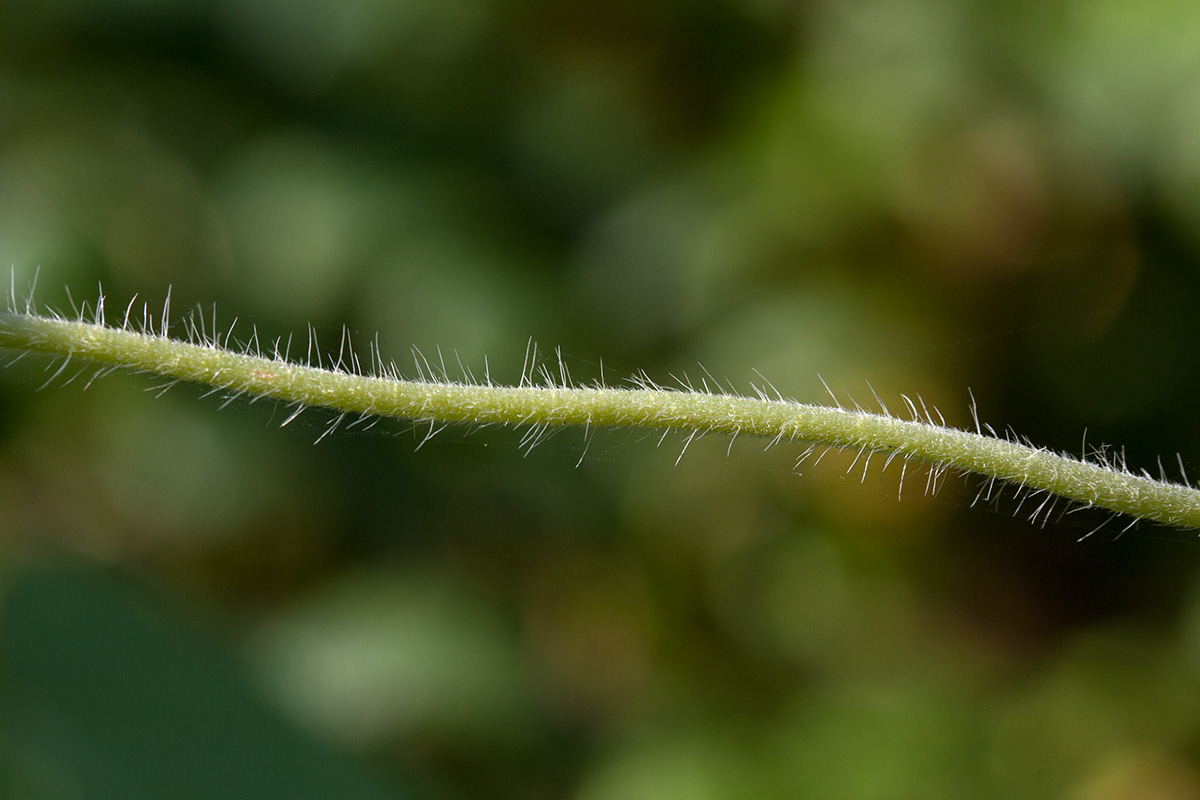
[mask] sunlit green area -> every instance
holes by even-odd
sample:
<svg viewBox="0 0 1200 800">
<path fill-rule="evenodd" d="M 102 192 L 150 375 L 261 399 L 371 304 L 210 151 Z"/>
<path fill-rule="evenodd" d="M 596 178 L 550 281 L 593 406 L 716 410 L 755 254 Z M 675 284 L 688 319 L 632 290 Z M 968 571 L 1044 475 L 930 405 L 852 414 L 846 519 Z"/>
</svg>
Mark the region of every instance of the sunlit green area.
<svg viewBox="0 0 1200 800">
<path fill-rule="evenodd" d="M 1051 448 L 1126 458 L 1131 468 L 1200 479 L 1200 316 L 1200 5 L 1173 1 L 703 0 L 688 2 L 141 0 L 10 2 L 0 8 L 0 267 L 13 267 L 16 289 L 68 314 L 104 290 L 109 321 L 148 314 L 203 315 L 205 328 L 307 359 L 375 347 L 411 374 L 430 365 L 452 379 L 517 380 L 533 344 L 553 376 L 615 384 L 638 371 L 666 385 L 771 386 L 795 400 L 903 409 L 902 392 L 968 427 L 973 396 L 981 420 Z M 519 430 L 353 423 L 310 409 L 281 429 L 292 410 L 122 374 L 104 378 L 57 364 L 26 357 L 0 369 L 0 796 L 27 798 L 576 798 L 580 800 L 1200 797 L 1200 541 L 1196 535 L 1049 506 L 949 474 L 932 486 L 923 468 L 837 453 L 795 464 L 804 448 L 670 434 L 565 430 L 528 450 Z"/>
</svg>

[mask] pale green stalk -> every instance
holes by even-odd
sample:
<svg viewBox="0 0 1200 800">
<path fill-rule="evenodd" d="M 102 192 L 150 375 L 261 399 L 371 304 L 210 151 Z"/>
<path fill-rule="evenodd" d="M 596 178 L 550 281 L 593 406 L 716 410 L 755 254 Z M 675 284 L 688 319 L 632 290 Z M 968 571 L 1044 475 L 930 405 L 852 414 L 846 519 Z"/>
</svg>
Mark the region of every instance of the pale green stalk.
<svg viewBox="0 0 1200 800">
<path fill-rule="evenodd" d="M 395 369 L 378 369 L 385 377 L 373 377 L 291 363 L 278 354 L 270 358 L 230 351 L 210 341 L 197 344 L 166 338 L 165 331 L 150 333 L 89 323 L 16 312 L 0 313 L 0 347 L 61 357 L 66 365 L 76 361 L 135 370 L 212 386 L 235 396 L 276 398 L 302 408 L 316 405 L 349 414 L 402 418 L 435 424 L 456 422 L 529 426 L 536 430 L 567 425 L 650 428 L 761 437 L 776 441 L 800 441 L 873 453 L 930 463 L 936 472 L 948 469 L 970 471 L 1017 486 L 1021 491 L 1044 498 L 1033 515 L 1048 514 L 1057 497 L 1176 527 L 1200 528 L 1200 493 L 1189 486 L 1130 473 L 1121 467 L 1086 461 L 977 432 L 953 429 L 921 417 L 910 402 L 913 421 L 861 411 L 715 393 L 645 388 L 627 389 L 523 385 L 514 387 L 436 380 L 405 380 L 394 377 Z"/>
</svg>

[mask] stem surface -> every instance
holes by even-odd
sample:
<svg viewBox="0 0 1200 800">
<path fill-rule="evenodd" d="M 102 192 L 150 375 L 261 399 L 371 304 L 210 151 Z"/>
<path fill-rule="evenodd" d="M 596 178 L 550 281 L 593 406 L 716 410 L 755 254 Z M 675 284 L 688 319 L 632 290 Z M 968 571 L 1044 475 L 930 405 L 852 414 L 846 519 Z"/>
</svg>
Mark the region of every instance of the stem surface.
<svg viewBox="0 0 1200 800">
<path fill-rule="evenodd" d="M 757 436 L 779 441 L 802 441 L 869 452 L 879 452 L 982 475 L 1013 484 L 1030 493 L 1056 497 L 1176 527 L 1200 529 L 1200 493 L 1189 486 L 1135 474 L 1105 463 L 1095 463 L 1016 442 L 918 419 L 908 420 L 863 411 L 725 394 L 646 388 L 627 389 L 521 385 L 505 386 L 367 376 L 232 351 L 211 343 L 192 343 L 124 328 L 17 312 L 0 312 L 0 347 L 61 357 L 65 366 L 75 360 L 147 372 L 175 379 L 209 385 L 233 394 L 273 398 L 303 407 L 319 406 L 347 413 L 446 423 L 457 422 L 550 427 L 569 425 L 651 428 Z"/>
</svg>

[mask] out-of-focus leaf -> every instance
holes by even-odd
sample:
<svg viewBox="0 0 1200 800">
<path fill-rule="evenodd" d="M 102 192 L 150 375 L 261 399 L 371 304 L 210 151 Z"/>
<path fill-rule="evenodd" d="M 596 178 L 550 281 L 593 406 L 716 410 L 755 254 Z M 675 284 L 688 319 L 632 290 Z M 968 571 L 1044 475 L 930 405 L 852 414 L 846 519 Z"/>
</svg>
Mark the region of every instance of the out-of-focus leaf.
<svg viewBox="0 0 1200 800">
<path fill-rule="evenodd" d="M 413 797 L 367 765 L 298 731 L 260 700 L 234 660 L 197 635 L 125 579 L 92 569 L 41 568 L 9 573 L 0 620 L 0 764 L 0 793 L 10 797 L 146 799 L 161 798 L 348 798 L 378 800 Z"/>
</svg>

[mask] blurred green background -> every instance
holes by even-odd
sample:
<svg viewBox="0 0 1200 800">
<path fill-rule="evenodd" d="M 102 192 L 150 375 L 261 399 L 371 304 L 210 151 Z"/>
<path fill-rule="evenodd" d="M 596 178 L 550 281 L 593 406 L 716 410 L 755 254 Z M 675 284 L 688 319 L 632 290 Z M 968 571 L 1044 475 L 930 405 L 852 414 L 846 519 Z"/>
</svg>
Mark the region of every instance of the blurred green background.
<svg viewBox="0 0 1200 800">
<path fill-rule="evenodd" d="M 918 394 L 966 427 L 971 387 L 984 420 L 1056 449 L 1123 446 L 1132 467 L 1200 470 L 1197 290 L 1200 273 L 1200 6 L 1175 0 L 959 0 L 610 0 L 348 0 L 339 4 L 269 0 L 11 0 L 0 7 L 0 262 L 13 267 L 19 292 L 40 269 L 38 300 L 64 310 L 104 289 L 111 312 L 131 300 L 205 310 L 240 334 L 337 343 L 343 326 L 406 366 L 411 346 L 513 381 L 530 340 L 560 352 L 575 379 L 713 374 L 746 391 L 761 373 L 796 400 L 825 402 L 819 375 L 843 398 Z M 950 476 L 933 499 L 911 469 L 898 503 L 898 466 L 845 475 L 850 457 L 793 470 L 800 448 L 703 439 L 675 465 L 684 437 L 565 430 L 526 455 L 516 431 L 449 429 L 417 450 L 426 432 L 395 421 L 318 438 L 332 417 L 312 410 L 281 430 L 286 408 L 199 398 L 203 390 L 125 376 L 46 387 L 46 363 L 26 358 L 0 371 L 0 795 L 21 798 L 261 797 L 580 798 L 1200 798 L 1200 554 L 1194 534 L 1114 522 L 1079 544 L 1105 517 L 1081 512 L 1032 527 L 1010 496 L 971 508 L 979 483 Z"/>
</svg>

